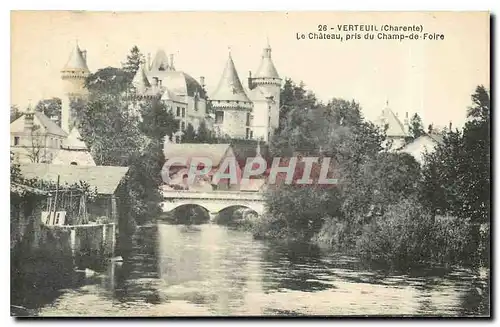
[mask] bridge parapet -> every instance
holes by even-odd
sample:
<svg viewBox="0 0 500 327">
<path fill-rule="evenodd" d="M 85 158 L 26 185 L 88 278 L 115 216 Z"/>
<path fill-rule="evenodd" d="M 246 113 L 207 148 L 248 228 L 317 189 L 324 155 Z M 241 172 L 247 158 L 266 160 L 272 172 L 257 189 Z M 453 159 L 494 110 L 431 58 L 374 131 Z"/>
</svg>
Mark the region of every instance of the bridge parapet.
<svg viewBox="0 0 500 327">
<path fill-rule="evenodd" d="M 188 191 L 177 191 L 163 190 L 163 199 L 193 199 L 216 200 L 232 200 L 255 201 L 264 201 L 264 194 L 259 192 L 252 192 L 230 191 L 216 191 L 210 192 Z"/>
</svg>

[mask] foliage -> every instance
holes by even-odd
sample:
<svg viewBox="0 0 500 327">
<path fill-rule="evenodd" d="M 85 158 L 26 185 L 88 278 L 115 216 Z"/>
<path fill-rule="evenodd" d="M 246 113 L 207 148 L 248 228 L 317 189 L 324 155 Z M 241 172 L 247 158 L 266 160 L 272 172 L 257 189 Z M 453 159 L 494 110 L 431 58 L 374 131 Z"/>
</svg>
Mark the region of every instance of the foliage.
<svg viewBox="0 0 500 327">
<path fill-rule="evenodd" d="M 170 137 L 177 131 L 178 123 L 173 114 L 162 101 L 155 99 L 154 99 L 140 103 L 140 109 L 141 119 L 139 123 L 139 129 L 144 135 L 152 139 L 160 141 L 167 135 Z"/>
<path fill-rule="evenodd" d="M 122 68 L 127 74 L 130 81 L 132 81 L 133 78 L 140 67 L 145 63 L 145 59 L 144 55 L 140 52 L 139 48 L 135 45 L 131 48 L 129 55 L 128 53 L 126 60 L 122 65 Z"/>
<path fill-rule="evenodd" d="M 35 109 L 37 111 L 43 112 L 46 116 L 52 119 L 52 117 L 57 117 L 57 123 L 60 127 L 61 123 L 61 118 L 62 102 L 60 98 L 55 97 L 48 99 L 40 100 L 36 106 Z"/>
<path fill-rule="evenodd" d="M 437 146 L 434 152 L 426 156 L 423 172 L 424 177 L 423 188 L 423 201 L 433 208 L 437 212 L 446 213 L 466 219 L 471 218 L 474 222 L 483 223 L 489 221 L 490 211 L 490 102 L 488 92 L 480 85 L 472 96 L 473 104 L 468 111 L 469 120 L 462 131 L 450 131 L 444 135 L 443 142 Z"/>
<path fill-rule="evenodd" d="M 489 95 L 481 86 L 473 96 L 473 105 L 468 111 L 469 120 L 462 131 L 446 131 L 443 141 L 432 154 L 427 155 L 423 168 L 411 155 L 388 152 L 381 147 L 386 138 L 385 132 L 363 118 L 359 104 L 341 99 L 333 99 L 326 104 L 317 103 L 308 110 L 304 104 L 310 100 L 306 92 L 294 92 L 293 83 L 289 82 L 286 88 L 288 105 L 280 128 L 271 141 L 271 152 L 276 156 L 306 155 L 331 157 L 333 161 L 333 171 L 339 182 L 336 187 L 322 188 L 316 186 L 278 185 L 266 195 L 267 214 L 253 227 L 256 237 L 302 240 L 328 244 L 332 248 L 354 251 L 368 261 L 379 261 L 403 268 L 420 263 L 451 263 L 468 264 L 476 261 L 480 254 L 483 261 L 487 260 L 484 232 L 479 233 L 478 224 L 486 222 L 489 216 L 489 159 Z M 412 137 L 416 138 L 424 132 L 420 117 L 413 115 L 411 129 Z M 437 213 L 453 215 L 452 219 L 435 219 Z M 303 98 L 294 99 L 297 94 Z M 298 105 L 290 105 L 294 100 Z"/>
<path fill-rule="evenodd" d="M 405 268 L 409 266 L 422 263 L 429 259 L 429 255 L 433 240 L 433 218 L 415 199 L 411 198 L 402 200 L 395 204 L 390 206 L 386 213 L 368 224 L 364 226 L 361 236 L 357 239 L 356 246 L 356 252 L 363 260 L 389 264 L 401 268 Z"/>
<path fill-rule="evenodd" d="M 11 105 L 10 110 L 10 123 L 11 123 L 21 117 L 23 114 L 20 110 L 18 106 L 16 105 Z"/>
<path fill-rule="evenodd" d="M 313 235 L 319 231 L 325 218 L 329 217 L 333 217 L 339 214 L 340 204 L 337 194 L 333 191 L 320 188 L 310 187 L 298 187 L 291 185 L 284 185 L 276 190 L 270 189 L 266 195 L 266 199 L 267 213 L 262 219 L 256 227 L 254 234 L 259 237 L 270 238 L 276 238 L 301 241 L 309 241 Z"/>
<path fill-rule="evenodd" d="M 415 113 L 410 120 L 409 125 L 409 131 L 412 139 L 415 139 L 426 133 L 425 132 L 422 120 L 420 116 L 416 113 Z"/>
<path fill-rule="evenodd" d="M 74 111 L 78 113 L 79 128 L 83 139 L 91 149 L 95 160 L 98 165 L 112 165 L 129 167 L 125 188 L 126 192 L 124 201 L 129 209 L 126 214 L 131 216 L 133 222 L 137 224 L 145 223 L 158 216 L 162 199 L 159 187 L 162 181 L 160 173 L 164 160 L 162 148 L 164 136 L 172 134 L 177 125 L 172 115 L 160 101 L 151 100 L 140 104 L 141 119 L 130 113 L 129 108 L 134 104 L 130 102 L 127 97 L 119 94 L 109 94 L 100 92 L 91 93 L 88 101 L 75 104 L 79 107 Z"/>
<path fill-rule="evenodd" d="M 202 121 L 198 127 L 196 134 L 196 143 L 213 143 L 215 139 L 213 132 L 209 129 L 204 121 Z"/>
<path fill-rule="evenodd" d="M 297 108 L 304 110 L 307 109 L 315 109 L 317 106 L 317 101 L 316 96 L 312 92 L 305 89 L 305 84 L 301 81 L 297 86 L 290 78 L 286 78 L 284 83 L 280 91 L 280 110 L 279 114 L 280 128 L 281 129 L 282 124 L 287 121 L 289 113 L 292 109 Z"/>
<path fill-rule="evenodd" d="M 449 217 L 443 217 L 435 220 L 430 211 L 425 209 L 415 197 L 403 199 L 390 207 L 386 213 L 370 223 L 364 226 L 362 235 L 357 239 L 356 252 L 364 261 L 381 263 L 402 269 L 417 265 L 422 265 L 430 263 L 447 264 L 451 263 L 468 265 L 474 262 L 477 246 L 470 242 L 470 235 L 471 229 L 469 222 L 465 222 Z"/>
<path fill-rule="evenodd" d="M 128 73 L 124 70 L 119 68 L 110 67 L 106 67 L 98 70 L 94 73 L 88 76 L 85 82 L 85 86 L 91 93 L 95 94 L 99 93 L 104 94 L 110 96 L 121 96 L 129 90 L 131 80 Z"/>
<path fill-rule="evenodd" d="M 196 132 L 192 124 L 188 123 L 188 124 L 182 138 L 182 143 L 197 143 L 196 136 Z"/>
</svg>

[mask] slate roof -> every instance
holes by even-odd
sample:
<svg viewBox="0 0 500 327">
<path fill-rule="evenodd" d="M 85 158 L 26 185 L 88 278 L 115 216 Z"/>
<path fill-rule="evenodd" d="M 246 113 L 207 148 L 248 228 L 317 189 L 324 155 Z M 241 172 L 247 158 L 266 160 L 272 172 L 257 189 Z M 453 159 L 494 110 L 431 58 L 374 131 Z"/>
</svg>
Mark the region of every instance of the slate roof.
<svg viewBox="0 0 500 327">
<path fill-rule="evenodd" d="M 92 189 L 96 188 L 99 194 L 114 194 L 121 180 L 123 180 L 129 168 L 127 167 L 105 166 L 86 166 L 64 165 L 59 165 L 38 163 L 20 164 L 21 175 L 28 179 L 36 178 L 45 181 L 56 183 L 59 175 L 61 185 L 78 183 L 84 181 L 89 184 Z"/>
<path fill-rule="evenodd" d="M 383 111 L 376 123 L 380 126 L 383 127 L 388 124 L 388 128 L 385 134 L 389 137 L 406 137 L 408 136 L 403 125 L 399 119 L 390 108 L 386 107 Z"/>
<path fill-rule="evenodd" d="M 57 135 L 64 137 L 68 135 L 65 131 L 43 113 L 44 112 L 36 111 L 34 113 L 34 125 L 38 125 L 42 128 L 45 133 Z M 23 115 L 10 124 L 10 128 L 11 132 L 24 132 L 25 122 L 26 114 L 24 113 Z"/>
<path fill-rule="evenodd" d="M 217 87 L 211 96 L 210 95 L 211 100 L 228 101 L 232 101 L 251 102 L 246 93 L 237 73 L 231 54 L 230 53 L 221 78 Z"/>
<path fill-rule="evenodd" d="M 269 44 L 268 44 L 266 48 L 264 49 L 261 61 L 259 67 L 256 72 L 254 78 L 280 78 L 278 73 L 271 58 L 271 48 Z"/>
<path fill-rule="evenodd" d="M 89 70 L 85 59 L 82 52 L 77 43 L 76 43 L 74 48 L 70 55 L 69 59 L 68 60 L 63 69 L 64 70 L 76 69 L 77 70 L 83 70 L 87 72 L 89 72 Z"/>
</svg>

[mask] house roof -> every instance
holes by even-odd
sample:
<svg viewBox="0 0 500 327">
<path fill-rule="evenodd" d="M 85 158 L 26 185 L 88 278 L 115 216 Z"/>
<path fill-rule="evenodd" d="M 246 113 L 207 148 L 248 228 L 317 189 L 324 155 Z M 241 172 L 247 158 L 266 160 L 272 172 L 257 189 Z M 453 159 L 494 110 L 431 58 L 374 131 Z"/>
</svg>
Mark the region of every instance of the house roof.
<svg viewBox="0 0 500 327">
<path fill-rule="evenodd" d="M 234 155 L 230 144 L 212 144 L 190 143 L 184 143 L 180 144 L 172 143 L 165 143 L 164 154 L 166 159 L 173 158 L 186 158 L 188 162 L 191 158 L 198 157 L 209 158 L 212 162 L 212 166 L 218 166 L 225 157 Z"/>
<path fill-rule="evenodd" d="M 114 194 L 119 184 L 123 179 L 128 171 L 129 167 L 103 166 L 87 166 L 61 165 L 37 163 L 20 164 L 21 175 L 28 179 L 36 178 L 44 181 L 56 183 L 59 175 L 61 185 L 67 184 L 71 185 L 83 181 L 89 184 L 91 188 L 95 188 L 98 194 Z"/>
<path fill-rule="evenodd" d="M 43 113 L 39 111 L 35 111 L 33 121 L 34 119 L 34 125 L 39 125 L 42 129 L 42 131 L 48 134 L 52 134 L 57 135 L 65 138 L 68 134 L 60 127 Z M 10 128 L 11 132 L 25 132 L 25 124 L 26 112 L 23 115 L 10 124 Z"/>
<path fill-rule="evenodd" d="M 97 166 L 92 156 L 88 150 L 82 150 L 60 149 L 57 153 L 53 160 L 52 159 L 52 164 L 61 165 L 71 165 L 72 163 L 76 163 L 81 166 Z"/>
<path fill-rule="evenodd" d="M 230 53 L 221 78 L 217 87 L 211 96 L 211 100 L 228 101 L 232 101 L 251 102 L 246 93 L 237 73 L 231 54 Z"/>
<path fill-rule="evenodd" d="M 403 125 L 399 119 L 390 108 L 386 107 L 382 112 L 381 116 L 378 119 L 376 123 L 382 127 L 388 125 L 388 128 L 385 134 L 389 137 L 404 137 L 408 136 Z"/>
</svg>

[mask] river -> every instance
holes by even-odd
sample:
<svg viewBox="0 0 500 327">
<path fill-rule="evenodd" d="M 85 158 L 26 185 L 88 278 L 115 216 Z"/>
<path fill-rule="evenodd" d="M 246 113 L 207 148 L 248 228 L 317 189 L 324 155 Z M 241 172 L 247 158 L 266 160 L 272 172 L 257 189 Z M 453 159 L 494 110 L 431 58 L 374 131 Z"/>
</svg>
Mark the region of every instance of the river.
<svg viewBox="0 0 500 327">
<path fill-rule="evenodd" d="M 477 273 L 464 269 L 447 270 L 441 269 L 418 270 L 409 274 L 388 273 L 381 270 L 366 270 L 355 258 L 338 254 L 326 254 L 315 248 L 305 245 L 279 245 L 275 243 L 254 240 L 250 234 L 211 224 L 188 227 L 181 225 L 158 224 L 158 226 L 139 228 L 133 238 L 133 248 L 122 263 L 112 263 L 103 271 L 92 276 L 76 275 L 64 285 L 38 291 L 38 298 L 30 306 L 34 315 L 45 316 L 166 316 L 275 315 L 354 315 L 358 316 L 373 315 L 473 316 L 488 315 L 484 305 L 488 290 L 484 279 Z"/>
</svg>

